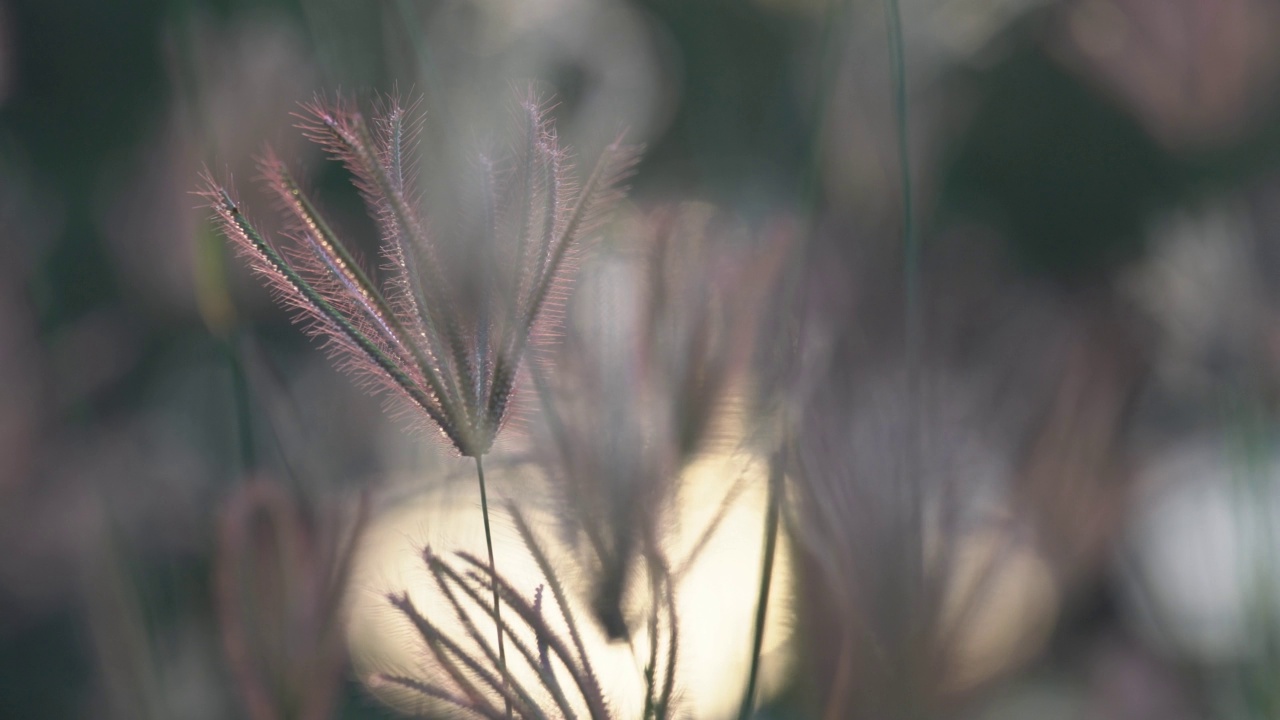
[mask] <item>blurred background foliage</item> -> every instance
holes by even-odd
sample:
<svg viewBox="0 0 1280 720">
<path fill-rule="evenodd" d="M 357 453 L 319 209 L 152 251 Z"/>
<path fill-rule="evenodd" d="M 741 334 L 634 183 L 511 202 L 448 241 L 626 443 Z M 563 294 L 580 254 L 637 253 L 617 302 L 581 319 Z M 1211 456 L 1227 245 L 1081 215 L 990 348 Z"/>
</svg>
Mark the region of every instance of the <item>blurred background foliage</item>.
<svg viewBox="0 0 1280 720">
<path fill-rule="evenodd" d="M 0 715 L 13 718 L 243 717 L 220 647 L 213 604 L 218 512 L 248 472 L 270 472 L 301 496 L 306 515 L 366 487 L 405 488 L 409 477 L 445 473 L 448 464 L 341 377 L 247 278 L 190 196 L 202 164 L 247 181 L 264 141 L 301 164 L 341 226 L 364 238 L 374 234 L 342 172 L 299 141 L 289 113 L 317 92 L 398 90 L 424 95 L 426 156 L 446 166 L 501 125 L 511 88 L 533 82 L 556 97 L 560 132 L 589 159 L 623 127 L 647 148 L 625 211 L 633 218 L 662 203 L 701 202 L 757 233 L 781 223 L 794 228 L 803 306 L 826 357 L 820 377 L 834 389 L 893 387 L 907 352 L 897 132 L 910 138 L 926 365 L 941 372 L 937 397 L 979 395 L 950 407 L 989 436 L 980 461 L 1000 468 L 1001 511 L 1028 521 L 1053 590 L 1012 591 L 1030 646 L 1009 642 L 982 681 L 952 693 L 958 718 L 1256 718 L 1280 716 L 1280 584 L 1275 408 L 1280 346 L 1280 7 L 1269 0 L 902 0 L 909 122 L 896 119 L 883 3 L 862 0 L 0 0 L 0 569 Z M 819 648 L 824 607 L 801 589 L 794 605 L 804 658 L 763 713 L 804 717 L 834 672 L 835 650 Z M 347 671 L 335 690 L 337 718 L 393 717 Z M 850 390 L 850 428 L 893 426 L 893 414 Z M 424 195 L 441 196 L 453 178 L 427 170 Z"/>
</svg>

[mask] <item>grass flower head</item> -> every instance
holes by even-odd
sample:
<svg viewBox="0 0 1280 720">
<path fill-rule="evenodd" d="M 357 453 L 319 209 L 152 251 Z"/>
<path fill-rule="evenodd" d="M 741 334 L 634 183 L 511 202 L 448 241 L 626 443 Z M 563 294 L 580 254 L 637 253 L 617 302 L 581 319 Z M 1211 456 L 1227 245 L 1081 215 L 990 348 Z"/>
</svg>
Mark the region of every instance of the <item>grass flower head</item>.
<svg viewBox="0 0 1280 720">
<path fill-rule="evenodd" d="M 461 455 L 478 458 L 489 450 L 507 415 L 522 357 L 532 340 L 556 323 L 578 245 L 599 223 L 602 213 L 621 192 L 617 187 L 633 166 L 637 154 L 619 141 L 609 146 L 584 181 L 575 180 L 571 155 L 560 146 L 544 105 L 530 96 L 520 104 L 521 139 L 499 158 L 480 156 L 482 228 L 463 253 L 450 253 L 427 228 L 410 168 L 418 122 L 412 108 L 388 99 L 369 123 L 351 101 L 312 102 L 299 115 L 302 132 L 347 167 L 380 231 L 384 264 L 376 274 L 363 267 L 301 187 L 283 160 L 269 150 L 260 161 L 264 182 L 286 212 L 290 222 L 281 236 L 269 241 L 249 220 L 231 189 L 206 174 L 203 192 L 224 234 L 311 334 L 324 338 L 349 371 L 406 400 L 427 416 Z"/>
</svg>

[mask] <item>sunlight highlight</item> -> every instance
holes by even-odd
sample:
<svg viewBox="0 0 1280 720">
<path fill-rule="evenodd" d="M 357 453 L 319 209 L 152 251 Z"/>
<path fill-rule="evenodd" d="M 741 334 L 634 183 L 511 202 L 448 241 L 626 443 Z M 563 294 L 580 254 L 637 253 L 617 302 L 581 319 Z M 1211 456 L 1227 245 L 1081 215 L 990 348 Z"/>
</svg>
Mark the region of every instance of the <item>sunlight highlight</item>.
<svg viewBox="0 0 1280 720">
<path fill-rule="evenodd" d="M 766 466 L 764 460 L 744 452 L 706 455 L 688 468 L 664 545 L 675 575 L 677 612 L 681 631 L 675 686 L 682 713 L 698 717 L 724 717 L 735 711 L 746 681 L 763 546 L 762 532 L 766 494 Z M 405 590 L 422 613 L 460 641 L 466 637 L 452 607 L 440 596 L 422 562 L 421 549 L 426 544 L 442 556 L 462 549 L 483 557 L 484 545 L 478 494 L 470 482 L 425 494 L 375 519 L 358 554 L 352 586 L 348 637 L 357 671 L 379 698 L 406 712 L 423 711 L 422 697 L 368 679 L 381 671 L 426 678 L 435 671 L 422 640 L 388 602 L 386 592 Z M 588 597 L 571 597 L 572 609 L 611 710 L 623 717 L 640 716 L 645 703 L 644 671 L 649 652 L 647 592 L 635 592 L 626 606 L 632 641 L 610 642 L 591 614 Z M 791 635 L 791 570 L 786 538 L 780 536 L 763 650 L 760 698 L 778 691 L 791 661 L 787 646 Z M 508 518 L 498 511 L 494 517 L 494 551 L 499 572 L 530 599 L 544 580 Z M 570 554 L 555 543 L 551 532 L 557 520 L 546 510 L 520 505 L 559 569 L 571 596 L 576 576 Z M 520 487 L 522 495 L 539 487 L 532 469 L 495 470 L 495 489 Z M 549 592 L 543 595 L 543 615 L 557 632 L 565 628 Z M 539 683 L 524 662 L 511 662 L 512 675 L 532 687 Z M 491 644 L 494 640 L 492 623 L 476 608 L 475 623 Z"/>
</svg>

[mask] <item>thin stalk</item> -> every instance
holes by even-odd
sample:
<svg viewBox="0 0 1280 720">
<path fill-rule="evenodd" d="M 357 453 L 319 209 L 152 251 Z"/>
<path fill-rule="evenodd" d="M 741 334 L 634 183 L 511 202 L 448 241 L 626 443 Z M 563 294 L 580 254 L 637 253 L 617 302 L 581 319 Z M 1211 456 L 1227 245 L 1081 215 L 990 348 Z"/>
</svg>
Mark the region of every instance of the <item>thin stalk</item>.
<svg viewBox="0 0 1280 720">
<path fill-rule="evenodd" d="M 780 488 L 782 481 L 782 456 L 778 451 L 771 461 L 770 474 L 768 479 L 767 500 L 764 534 L 764 548 L 762 561 L 761 576 L 753 634 L 751 662 L 747 684 L 738 716 L 739 720 L 745 720 L 753 714 L 758 677 L 760 657 L 767 614 L 768 599 L 770 592 L 777 539 L 780 510 Z"/>
<path fill-rule="evenodd" d="M 905 312 L 906 391 L 908 408 L 908 426 L 902 446 L 903 487 L 907 522 L 906 536 L 913 541 L 908 554 L 908 580 L 912 591 L 924 585 L 922 493 L 919 475 L 921 395 L 922 320 L 920 259 L 921 247 L 914 220 L 912 176 L 911 170 L 905 38 L 898 0 L 885 0 L 886 25 L 897 139 L 897 152 L 901 175 L 901 228 L 903 244 L 903 273 Z"/>
<path fill-rule="evenodd" d="M 503 630 L 500 611 L 500 605 L 496 566 L 494 555 L 487 499 L 487 492 L 481 457 L 478 453 L 475 460 L 480 492 L 485 537 L 489 566 L 489 571 L 495 579 L 493 587 L 493 605 L 499 660 L 499 668 L 504 684 L 508 682 L 508 674 L 503 637 Z M 506 701 L 506 717 L 511 717 L 512 706 L 509 697 Z"/>
<path fill-rule="evenodd" d="M 893 93 L 894 112 L 897 134 L 897 152 L 901 175 L 902 213 L 901 217 L 905 259 L 904 273 L 907 286 L 907 301 L 913 308 L 918 300 L 919 265 L 920 247 L 914 224 L 912 178 L 910 156 L 908 103 L 904 33 L 898 0 L 886 0 L 886 32 L 888 37 Z"/>
</svg>

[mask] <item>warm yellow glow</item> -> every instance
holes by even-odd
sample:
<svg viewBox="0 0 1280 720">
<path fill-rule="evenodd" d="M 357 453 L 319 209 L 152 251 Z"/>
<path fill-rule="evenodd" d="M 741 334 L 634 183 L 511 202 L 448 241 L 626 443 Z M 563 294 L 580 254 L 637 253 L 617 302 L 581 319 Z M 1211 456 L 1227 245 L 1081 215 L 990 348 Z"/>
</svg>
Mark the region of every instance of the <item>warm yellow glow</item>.
<svg viewBox="0 0 1280 720">
<path fill-rule="evenodd" d="M 1040 649 L 1047 638 L 1057 616 L 1058 588 L 1048 564 L 1028 543 L 1010 536 L 1009 523 L 993 522 L 989 527 L 978 529 L 960 539 L 955 551 L 946 601 L 945 629 L 955 649 L 947 682 L 954 688 L 971 687 L 1016 667 Z"/>
<path fill-rule="evenodd" d="M 760 571 L 766 478 L 764 462 L 749 453 L 726 453 L 707 456 L 688 468 L 664 542 L 674 570 L 680 574 L 676 588 L 681 638 L 676 682 L 681 714 L 703 718 L 729 715 L 736 710 L 746 679 Z M 435 491 L 375 519 L 358 554 L 350 608 L 349 639 L 358 672 L 365 678 L 383 670 L 448 684 L 430 673 L 426 647 L 407 622 L 389 607 L 385 594 L 406 589 L 421 611 L 459 639 L 466 637 L 451 608 L 438 596 L 419 552 L 428 543 L 440 555 L 463 549 L 483 558 L 486 552 L 476 484 L 459 482 L 445 491 Z M 639 717 L 644 707 L 644 668 L 649 645 L 646 622 L 633 623 L 632 643 L 608 641 L 593 619 L 585 598 L 570 598 L 590 657 L 617 717 Z M 790 662 L 786 648 L 791 629 L 789 552 L 784 537 L 779 539 L 761 679 L 762 696 L 776 690 Z M 499 504 L 491 504 L 498 571 L 529 596 L 544 581 Z M 491 493 L 515 496 L 539 491 L 523 469 L 518 479 L 491 470 Z M 541 535 L 549 552 L 554 551 L 554 517 L 522 502 L 520 508 Z M 370 688 L 384 700 L 404 710 L 422 709 L 418 700 L 384 685 Z M 729 496 L 732 501 L 693 562 L 688 558 Z M 564 552 L 552 558 L 569 578 L 576 573 Z M 530 670 L 512 662 L 513 674 L 537 685 Z M 477 611 L 476 623 L 492 640 L 492 623 Z M 559 619 L 548 592 L 543 617 Z"/>
</svg>

